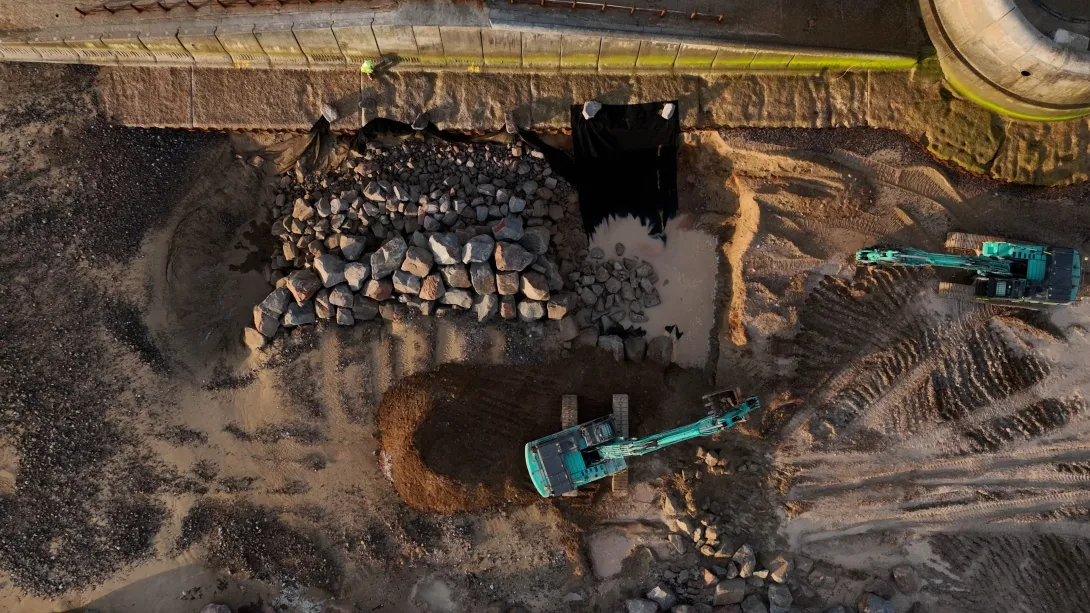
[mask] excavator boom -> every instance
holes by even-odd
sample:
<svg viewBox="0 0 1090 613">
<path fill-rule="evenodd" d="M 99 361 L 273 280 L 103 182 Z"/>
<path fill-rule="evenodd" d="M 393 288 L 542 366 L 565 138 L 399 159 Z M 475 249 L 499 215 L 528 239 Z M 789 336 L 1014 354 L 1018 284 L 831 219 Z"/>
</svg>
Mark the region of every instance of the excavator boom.
<svg viewBox="0 0 1090 613">
<path fill-rule="evenodd" d="M 700 437 L 710 436 L 728 428 L 743 420 L 748 413 L 759 408 L 758 398 L 753 396 L 739 403 L 732 409 L 721 411 L 690 424 L 643 438 L 615 442 L 601 446 L 597 449 L 603 458 L 623 458 L 644 455 L 671 445 Z"/>
<path fill-rule="evenodd" d="M 927 266 L 976 271 L 982 275 L 1013 276 L 1012 261 L 986 256 L 966 256 L 942 253 L 935 253 L 911 248 L 895 249 L 872 249 L 858 250 L 856 257 L 858 263 L 871 265 L 878 264 L 897 265 L 909 267 L 923 267 Z"/>
</svg>

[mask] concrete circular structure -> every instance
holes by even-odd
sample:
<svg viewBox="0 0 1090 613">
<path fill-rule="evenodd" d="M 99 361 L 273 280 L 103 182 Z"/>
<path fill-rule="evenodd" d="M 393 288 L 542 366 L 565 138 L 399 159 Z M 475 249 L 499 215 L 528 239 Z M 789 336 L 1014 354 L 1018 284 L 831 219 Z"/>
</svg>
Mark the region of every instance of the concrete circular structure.
<svg viewBox="0 0 1090 613">
<path fill-rule="evenodd" d="M 1068 32 L 1043 32 L 1034 26 L 1013 0 L 920 0 L 923 17 L 930 36 L 937 50 L 940 63 L 946 78 L 957 91 L 976 102 L 996 111 L 1023 119 L 1044 120 L 1066 119 L 1090 114 L 1090 55 L 1078 34 L 1063 45 L 1052 38 L 1071 39 Z"/>
</svg>

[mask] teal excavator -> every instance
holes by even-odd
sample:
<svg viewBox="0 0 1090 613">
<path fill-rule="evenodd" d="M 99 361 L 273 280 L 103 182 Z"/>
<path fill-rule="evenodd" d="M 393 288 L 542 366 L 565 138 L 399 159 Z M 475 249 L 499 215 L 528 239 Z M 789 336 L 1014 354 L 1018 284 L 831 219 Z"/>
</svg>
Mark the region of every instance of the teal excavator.
<svg viewBox="0 0 1090 613">
<path fill-rule="evenodd" d="M 969 271 L 973 276 L 969 282 L 971 296 L 978 300 L 1020 305 L 1067 305 L 1078 299 L 1082 273 L 1080 253 L 1075 249 L 1014 243 L 988 237 L 952 232 L 946 242 L 947 248 L 956 253 L 934 253 L 911 248 L 889 248 L 877 247 L 859 250 L 856 255 L 857 264 L 871 266 L 931 267 Z"/>
<path fill-rule="evenodd" d="M 542 497 L 569 495 L 581 486 L 612 476 L 614 480 L 614 492 L 627 487 L 627 458 L 644 455 L 687 440 L 714 435 L 744 420 L 747 414 L 760 407 L 756 395 L 740 401 L 738 390 L 721 390 L 704 397 L 705 405 L 711 410 L 708 416 L 691 424 L 642 438 L 628 438 L 628 404 L 626 395 L 614 395 L 614 414 L 575 426 L 575 396 L 564 396 L 561 431 L 526 444 L 525 457 L 531 480 Z"/>
</svg>

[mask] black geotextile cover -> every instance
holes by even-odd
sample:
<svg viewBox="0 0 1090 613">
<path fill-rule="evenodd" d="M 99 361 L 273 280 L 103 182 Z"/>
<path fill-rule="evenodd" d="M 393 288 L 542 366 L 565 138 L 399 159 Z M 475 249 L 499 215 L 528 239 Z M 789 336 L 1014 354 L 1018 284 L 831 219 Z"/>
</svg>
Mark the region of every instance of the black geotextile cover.
<svg viewBox="0 0 1090 613">
<path fill-rule="evenodd" d="M 665 102 L 628 105 L 603 105 L 600 111 L 588 121 L 582 117 L 582 105 L 571 106 L 571 119 L 576 178 L 575 183 L 579 193 L 584 228 L 589 234 L 607 217 L 630 215 L 641 219 L 650 226 L 652 235 L 662 233 L 667 220 L 677 214 L 677 145 L 680 133 L 679 110 L 675 99 L 675 111 L 669 120 L 660 115 Z"/>
</svg>

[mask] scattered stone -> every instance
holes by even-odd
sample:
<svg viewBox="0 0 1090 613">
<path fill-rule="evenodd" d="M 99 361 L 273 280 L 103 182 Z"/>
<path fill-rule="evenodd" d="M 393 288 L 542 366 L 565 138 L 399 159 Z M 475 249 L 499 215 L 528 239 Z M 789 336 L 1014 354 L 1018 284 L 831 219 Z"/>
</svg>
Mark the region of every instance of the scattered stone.
<svg viewBox="0 0 1090 613">
<path fill-rule="evenodd" d="M 733 554 L 732 559 L 738 566 L 739 576 L 743 578 L 747 578 L 752 575 L 755 567 L 756 561 L 754 552 L 752 548 L 749 544 L 744 544 Z"/>
<path fill-rule="evenodd" d="M 322 319 L 332 319 L 334 307 L 329 302 L 329 289 L 323 288 L 316 293 L 313 301 L 316 317 Z"/>
<path fill-rule="evenodd" d="M 458 288 L 452 288 L 446 290 L 439 300 L 444 304 L 455 306 L 465 309 L 470 309 L 473 305 L 473 296 L 466 290 Z"/>
<path fill-rule="evenodd" d="M 496 268 L 501 271 L 523 271 L 532 264 L 534 260 L 534 256 L 528 252 L 522 247 L 516 243 L 498 242 L 495 247 L 495 254 Z"/>
<path fill-rule="evenodd" d="M 647 344 L 643 336 L 629 336 L 624 342 L 626 359 L 635 363 L 640 363 L 643 361 Z"/>
<path fill-rule="evenodd" d="M 467 264 L 481 262 L 487 262 L 491 257 L 493 253 L 495 245 L 494 239 L 485 233 L 472 238 L 465 244 L 462 262 Z"/>
<path fill-rule="evenodd" d="M 393 285 L 390 279 L 370 279 L 365 285 L 364 290 L 364 294 L 368 297 L 379 302 L 391 299 L 393 295 Z"/>
<path fill-rule="evenodd" d="M 546 301 L 550 299 L 550 294 L 547 282 L 545 278 L 541 273 L 530 271 L 521 275 L 520 289 L 524 295 L 533 300 L 542 301 Z"/>
<path fill-rule="evenodd" d="M 526 200 L 515 196 L 511 196 L 508 202 L 508 209 L 511 214 L 524 212 L 526 205 Z"/>
<path fill-rule="evenodd" d="M 768 589 L 768 597 L 771 613 L 789 613 L 793 598 L 787 586 L 773 583 Z"/>
<path fill-rule="evenodd" d="M 324 287 L 330 288 L 346 281 L 345 274 L 345 261 L 339 257 L 327 254 L 316 256 L 313 263 L 313 268 L 321 280 Z"/>
<path fill-rule="evenodd" d="M 791 561 L 781 554 L 776 557 L 769 565 L 769 575 L 771 579 L 777 583 L 785 583 L 792 566 Z"/>
<path fill-rule="evenodd" d="M 595 248 L 590 249 L 589 256 L 592 259 L 602 259 L 605 257 L 605 253 L 603 249 L 598 247 L 593 247 Z"/>
<path fill-rule="evenodd" d="M 892 569 L 892 578 L 897 590 L 904 594 L 912 594 L 919 590 L 920 586 L 920 579 L 918 574 L 912 566 L 906 565 L 900 565 Z"/>
<path fill-rule="evenodd" d="M 571 341 L 577 338 L 579 334 L 579 329 L 573 317 L 566 317 L 559 320 L 557 324 L 557 330 L 558 338 L 561 343 Z"/>
<path fill-rule="evenodd" d="M 612 335 L 598 337 L 598 347 L 611 353 L 617 362 L 623 362 L 624 358 L 624 343 L 620 337 Z"/>
<path fill-rule="evenodd" d="M 489 320 L 499 312 L 500 300 L 498 295 L 494 293 L 489 293 L 484 295 L 479 295 L 474 298 L 473 309 L 479 322 L 484 322 Z"/>
<path fill-rule="evenodd" d="M 286 286 L 293 296 L 297 304 L 301 304 L 312 298 L 315 294 L 322 286 L 322 282 L 312 270 L 308 269 L 303 269 L 294 271 L 288 275 L 287 279 Z"/>
<path fill-rule="evenodd" d="M 452 233 L 438 233 L 432 235 L 429 239 L 429 246 L 433 254 L 435 263 L 441 265 L 447 265 L 461 263 L 463 258 L 462 249 L 456 234 Z"/>
<path fill-rule="evenodd" d="M 860 597 L 857 604 L 860 613 L 896 613 L 896 609 L 893 602 L 873 593 L 864 592 Z"/>
<path fill-rule="evenodd" d="M 256 329 L 249 327 L 245 327 L 243 333 L 243 341 L 246 346 L 252 350 L 256 350 L 264 347 L 267 342 L 267 338 L 265 334 Z"/>
<path fill-rule="evenodd" d="M 355 321 L 353 310 L 350 308 L 338 307 L 336 313 L 336 324 L 343 326 L 350 326 L 354 325 Z"/>
<path fill-rule="evenodd" d="M 615 246 L 615 252 L 618 257 L 622 256 L 625 252 L 625 247 L 623 243 L 616 243 Z"/>
<path fill-rule="evenodd" d="M 716 585 L 720 580 L 718 576 L 714 572 L 706 568 L 702 570 L 702 578 L 703 582 L 706 587 L 710 587 Z"/>
<path fill-rule="evenodd" d="M 315 209 L 307 204 L 305 200 L 301 198 L 297 198 L 294 203 L 292 215 L 293 218 L 304 222 L 314 217 L 315 213 Z"/>
<path fill-rule="evenodd" d="M 420 299 L 430 301 L 438 300 L 444 295 L 446 290 L 440 275 L 437 273 L 431 273 L 423 281 L 418 294 Z"/>
<path fill-rule="evenodd" d="M 758 570 L 753 572 L 753 577 L 763 580 L 768 578 L 769 572 L 766 568 L 761 570 Z"/>
<path fill-rule="evenodd" d="M 460 288 L 464 289 L 472 287 L 470 275 L 465 266 L 466 265 L 460 264 L 447 265 L 440 268 L 440 272 L 447 287 Z"/>
<path fill-rule="evenodd" d="M 429 249 L 416 246 L 411 246 L 407 250 L 400 269 L 422 278 L 427 276 L 430 272 L 434 261 L 432 253 Z"/>
<path fill-rule="evenodd" d="M 541 319 L 545 316 L 545 306 L 543 302 L 532 300 L 523 300 L 518 303 L 518 315 L 520 320 L 525 321 L 535 321 Z"/>
<path fill-rule="evenodd" d="M 503 319 L 512 319 L 516 318 L 518 314 L 517 309 L 517 305 L 513 296 L 506 296 L 501 299 L 500 310 L 500 314 Z"/>
<path fill-rule="evenodd" d="M 718 582 L 715 587 L 714 598 L 714 605 L 720 605 L 737 604 L 742 602 L 745 597 L 746 591 L 746 585 L 744 580 L 740 579 L 729 579 Z"/>
<path fill-rule="evenodd" d="M 430 125 L 431 121 L 428 113 L 425 111 L 417 115 L 411 125 L 412 129 L 416 131 L 423 131 Z"/>
<path fill-rule="evenodd" d="M 354 317 L 357 321 L 369 321 L 374 319 L 378 314 L 378 302 L 361 294 L 355 296 L 354 304 L 352 308 Z"/>
<path fill-rule="evenodd" d="M 551 294 L 547 307 L 549 319 L 558 320 L 562 319 L 575 309 L 578 298 L 575 294 L 568 292 L 561 292 L 563 293 Z"/>
<path fill-rule="evenodd" d="M 497 289 L 496 276 L 487 262 L 475 262 L 470 265 L 469 273 L 472 287 L 477 294 L 484 295 L 496 293 Z M 504 274 L 518 274 L 516 273 L 501 273 Z"/>
<path fill-rule="evenodd" d="M 347 283 L 341 283 L 336 286 L 330 291 L 329 298 L 330 304 L 341 307 L 351 308 L 354 302 L 354 296 Z"/>
<path fill-rule="evenodd" d="M 642 599 L 628 599 L 625 604 L 627 613 L 658 613 L 658 605 L 653 601 Z"/>
<path fill-rule="evenodd" d="M 520 275 L 516 272 L 499 272 L 495 276 L 498 293 L 502 295 L 514 295 L 518 293 L 520 289 Z"/>
<path fill-rule="evenodd" d="M 769 613 L 768 609 L 758 595 L 752 594 L 744 599 L 741 604 L 741 606 L 743 613 Z"/>
<path fill-rule="evenodd" d="M 668 588 L 665 584 L 660 583 L 646 594 L 646 598 L 656 603 L 660 610 L 667 611 L 671 609 L 677 602 L 677 598 L 673 591 Z"/>
<path fill-rule="evenodd" d="M 422 278 L 404 270 L 399 270 L 394 272 L 392 276 L 393 288 L 397 293 L 415 295 L 419 293 L 422 283 Z"/>
<path fill-rule="evenodd" d="M 548 250 L 550 242 L 550 234 L 548 229 L 543 226 L 536 226 L 525 229 L 522 237 L 518 240 L 519 244 L 532 254 L 541 255 L 545 254 Z"/>
<path fill-rule="evenodd" d="M 492 227 L 493 235 L 497 241 L 518 241 L 523 238 L 524 232 L 522 217 L 512 216 L 508 216 L 503 219 Z"/>
<path fill-rule="evenodd" d="M 302 305 L 296 303 L 290 304 L 281 319 L 281 324 L 285 327 L 293 327 L 316 323 L 316 316 L 313 303 L 308 301 Z"/>
<path fill-rule="evenodd" d="M 364 283 L 370 276 L 370 265 L 360 262 L 351 262 L 345 265 L 344 275 L 350 289 L 354 292 L 360 291 L 363 287 Z"/>
<path fill-rule="evenodd" d="M 341 250 L 343 256 L 350 261 L 354 261 L 359 259 L 366 247 L 366 242 L 361 238 L 356 236 L 340 234 L 338 245 Z"/>
<path fill-rule="evenodd" d="M 405 239 L 400 234 L 385 242 L 371 257 L 371 279 L 382 279 L 391 275 L 400 268 L 408 249 Z"/>
<path fill-rule="evenodd" d="M 385 195 L 377 181 L 371 180 L 363 191 L 363 196 L 373 202 L 385 202 Z"/>
<path fill-rule="evenodd" d="M 582 109 L 581 114 L 584 119 L 588 121 L 594 117 L 602 108 L 602 104 L 593 100 L 585 102 Z"/>
</svg>

